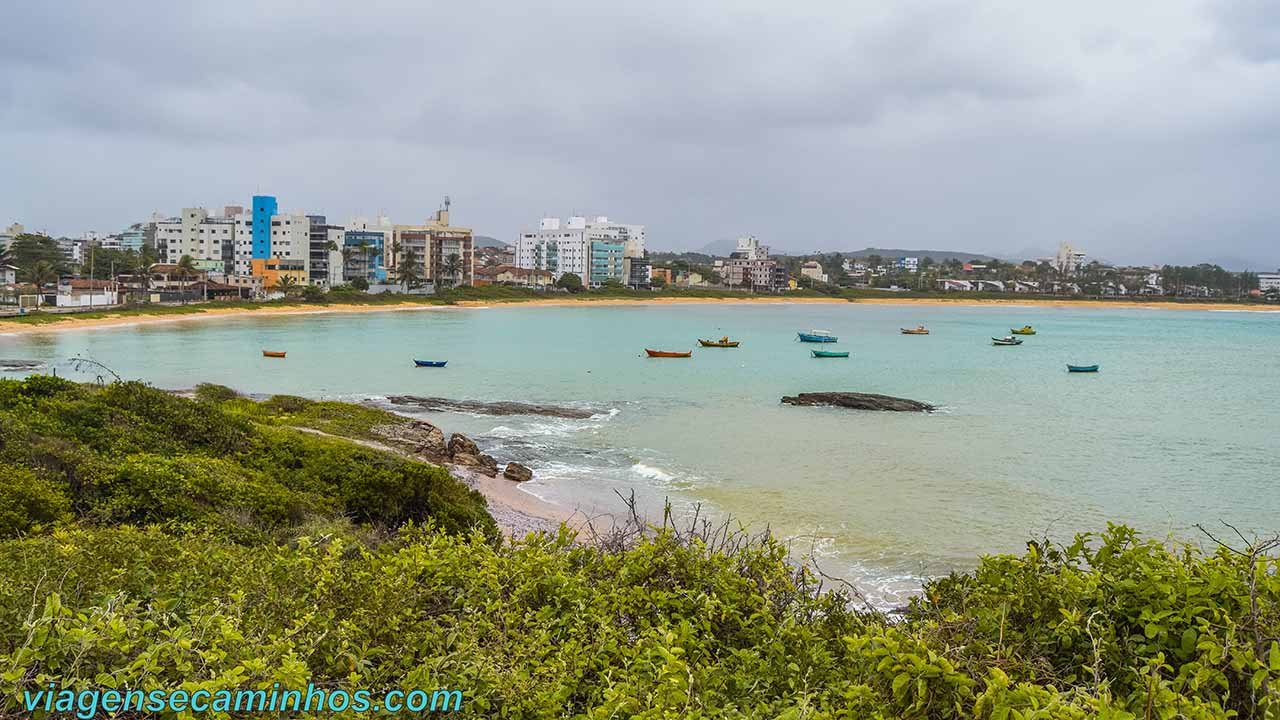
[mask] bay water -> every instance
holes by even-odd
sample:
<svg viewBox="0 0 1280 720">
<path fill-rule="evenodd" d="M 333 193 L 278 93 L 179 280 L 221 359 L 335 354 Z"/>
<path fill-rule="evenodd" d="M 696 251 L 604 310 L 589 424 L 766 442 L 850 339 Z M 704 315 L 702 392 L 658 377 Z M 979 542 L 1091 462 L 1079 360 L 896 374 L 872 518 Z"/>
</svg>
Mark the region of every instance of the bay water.
<svg viewBox="0 0 1280 720">
<path fill-rule="evenodd" d="M 852 579 L 877 603 L 898 603 L 927 577 L 971 567 L 982 553 L 1020 551 L 1028 538 L 1104 530 L 1108 521 L 1129 523 L 1157 537 L 1198 538 L 1193 524 L 1227 522 L 1256 533 L 1280 528 L 1280 313 L 1053 307 L 1033 304 L 972 306 L 784 303 L 440 308 L 417 311 L 220 318 L 0 336 L 0 358 L 41 360 L 73 379 L 93 379 L 66 363 L 73 356 L 92 357 L 125 377 L 175 389 L 212 381 L 249 393 L 286 393 L 380 404 L 394 394 L 565 405 L 591 409 L 590 420 L 436 412 L 422 415 L 448 431 L 466 432 L 500 461 L 518 460 L 536 472 L 524 490 L 586 514 L 621 511 L 617 493 L 634 493 L 651 513 L 668 499 L 680 513 L 700 511 L 790 538 L 797 555 L 812 555 L 826 572 Z M 810 391 L 863 391 L 913 398 L 940 406 L 935 413 L 881 413 L 782 405 L 781 396 Z M 992 347 L 990 340 L 1028 323 L 1040 330 L 1018 347 Z M 830 329 L 841 341 L 832 347 L 800 344 L 795 332 L 810 328 Z M 743 342 L 738 349 L 698 349 L 696 339 L 728 335 Z M 691 359 L 649 359 L 645 348 L 695 351 Z M 851 351 L 849 359 L 812 359 L 812 347 Z M 1098 374 L 1068 374 L 1066 364 L 1101 364 Z M 445 369 L 415 368 L 414 359 L 448 360 Z M 929 336 L 903 336 L 899 327 L 929 326 Z M 287 350 L 287 360 L 263 358 L 261 349 Z"/>
</svg>

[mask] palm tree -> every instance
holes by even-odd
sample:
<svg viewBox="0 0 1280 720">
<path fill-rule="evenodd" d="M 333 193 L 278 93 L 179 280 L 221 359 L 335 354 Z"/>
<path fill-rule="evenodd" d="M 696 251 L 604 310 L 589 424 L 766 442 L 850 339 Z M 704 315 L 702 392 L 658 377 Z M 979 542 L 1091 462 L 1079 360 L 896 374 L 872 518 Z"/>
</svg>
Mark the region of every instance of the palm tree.
<svg viewBox="0 0 1280 720">
<path fill-rule="evenodd" d="M 460 279 L 459 277 L 463 270 L 463 262 L 457 253 L 450 253 L 442 264 L 442 269 L 447 277 L 450 286 L 457 283 Z"/>
<path fill-rule="evenodd" d="M 398 239 L 393 241 L 390 247 L 391 253 L 391 262 L 390 264 L 398 268 L 400 264 L 401 260 L 400 256 L 404 247 Z M 387 264 L 385 260 L 383 264 Z"/>
<path fill-rule="evenodd" d="M 416 254 L 412 247 L 403 248 L 403 256 L 397 263 L 397 270 L 398 276 L 406 292 L 420 280 L 417 267 L 418 261 Z"/>
<path fill-rule="evenodd" d="M 343 278 L 344 282 L 350 279 L 348 276 L 352 257 L 354 253 L 354 249 L 350 246 L 343 247 L 341 252 L 343 260 Z"/>
<path fill-rule="evenodd" d="M 363 263 L 363 273 L 366 281 L 370 278 L 368 253 L 370 246 L 368 242 L 362 239 L 358 244 L 358 248 L 361 252 Z"/>
<path fill-rule="evenodd" d="M 299 285 L 297 278 L 292 275 L 286 274 L 280 274 L 272 287 L 283 294 L 287 298 Z"/>
<path fill-rule="evenodd" d="M 55 282 L 59 279 L 59 274 L 53 264 L 47 261 L 41 260 L 36 262 L 24 272 L 28 281 L 36 286 L 38 290 L 48 283 Z"/>
<path fill-rule="evenodd" d="M 187 279 L 198 276 L 199 272 L 194 263 L 194 259 L 189 255 L 183 255 L 176 265 L 176 271 L 180 278 Z M 182 294 L 182 301 L 184 304 L 187 300 L 187 288 L 184 286 Z"/>
</svg>

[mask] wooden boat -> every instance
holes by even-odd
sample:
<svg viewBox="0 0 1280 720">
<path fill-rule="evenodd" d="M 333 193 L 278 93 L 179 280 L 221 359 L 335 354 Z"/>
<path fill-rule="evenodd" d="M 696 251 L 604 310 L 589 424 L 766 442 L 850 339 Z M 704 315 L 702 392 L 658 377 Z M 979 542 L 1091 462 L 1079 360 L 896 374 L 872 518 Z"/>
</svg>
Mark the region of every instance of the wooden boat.
<svg viewBox="0 0 1280 720">
<path fill-rule="evenodd" d="M 438 368 L 445 367 L 448 361 L 435 361 L 414 359 L 414 362 L 416 367 L 434 367 Z"/>
<path fill-rule="evenodd" d="M 262 354 L 264 357 L 281 358 L 286 358 L 286 351 L 276 351 L 262 350 Z"/>
<path fill-rule="evenodd" d="M 675 351 L 664 351 L 648 349 L 646 347 L 645 351 L 650 358 L 688 358 L 692 356 L 692 351 L 677 352 Z"/>
<path fill-rule="evenodd" d="M 739 346 L 740 342 L 738 341 L 732 341 L 726 336 L 718 340 L 711 340 L 699 339 L 698 342 L 702 347 L 735 348 Z"/>
<path fill-rule="evenodd" d="M 924 325 L 920 325 L 915 328 L 900 328 L 901 334 L 908 335 L 929 335 L 929 330 Z"/>
<path fill-rule="evenodd" d="M 814 358 L 848 358 L 850 353 L 847 351 L 840 352 L 836 351 L 832 351 L 812 350 L 811 353 Z"/>
<path fill-rule="evenodd" d="M 998 346 L 1012 346 L 1019 345 L 1023 342 L 1020 338 L 1016 338 L 1012 336 L 1007 336 L 1003 338 L 992 338 L 992 344 Z"/>
<path fill-rule="evenodd" d="M 837 337 L 833 335 L 828 331 L 820 330 L 810 330 L 797 333 L 798 337 L 801 342 L 818 343 L 834 343 L 838 341 Z"/>
<path fill-rule="evenodd" d="M 1011 329 L 1010 333 L 1017 335 L 1035 335 L 1036 333 L 1035 329 L 1029 325 L 1025 325 L 1020 329 Z"/>
<path fill-rule="evenodd" d="M 1077 366 L 1068 364 L 1067 366 L 1068 372 L 1075 373 L 1096 373 L 1099 369 L 1099 365 Z"/>
</svg>

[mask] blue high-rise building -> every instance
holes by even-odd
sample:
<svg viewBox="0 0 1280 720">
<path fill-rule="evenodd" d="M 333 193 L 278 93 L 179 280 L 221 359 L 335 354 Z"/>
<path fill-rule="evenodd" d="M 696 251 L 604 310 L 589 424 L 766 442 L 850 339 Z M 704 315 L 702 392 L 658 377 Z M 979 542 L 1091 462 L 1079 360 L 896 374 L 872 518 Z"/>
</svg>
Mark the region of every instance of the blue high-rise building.
<svg viewBox="0 0 1280 720">
<path fill-rule="evenodd" d="M 278 213 L 277 199 L 273 196 L 260 196 L 254 195 L 252 201 L 252 249 L 251 258 L 256 259 L 265 259 L 271 257 L 271 218 Z"/>
</svg>

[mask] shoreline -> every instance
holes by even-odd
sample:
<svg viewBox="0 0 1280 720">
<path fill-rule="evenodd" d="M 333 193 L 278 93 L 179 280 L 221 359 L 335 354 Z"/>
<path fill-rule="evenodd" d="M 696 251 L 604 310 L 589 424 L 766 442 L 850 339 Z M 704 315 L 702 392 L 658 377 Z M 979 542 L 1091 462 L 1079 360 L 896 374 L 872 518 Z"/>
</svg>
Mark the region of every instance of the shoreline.
<svg viewBox="0 0 1280 720">
<path fill-rule="evenodd" d="M 221 307 L 184 313 L 161 314 L 131 313 L 82 319 L 71 316 L 66 319 L 42 324 L 6 323 L 0 319 L 0 337 L 74 330 L 189 322 L 240 317 L 262 317 L 418 311 L 531 306 L 570 307 L 657 306 L 695 304 L 701 305 L 824 304 L 978 307 L 990 306 L 1045 307 L 1056 309 L 1074 308 L 1155 309 L 1186 311 L 1280 312 L 1280 306 L 1237 303 L 1117 300 L 1068 300 L 1017 298 L 1010 299 L 947 297 L 862 297 L 854 299 L 835 297 L 750 296 L 746 297 L 678 297 L 581 299 L 537 298 L 517 300 L 467 300 L 448 305 L 408 302 L 389 304 L 343 304 L 308 306 L 303 305 L 259 308 L 247 307 Z"/>
</svg>

